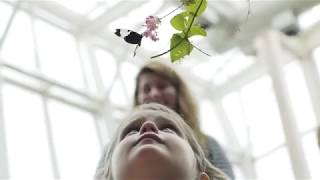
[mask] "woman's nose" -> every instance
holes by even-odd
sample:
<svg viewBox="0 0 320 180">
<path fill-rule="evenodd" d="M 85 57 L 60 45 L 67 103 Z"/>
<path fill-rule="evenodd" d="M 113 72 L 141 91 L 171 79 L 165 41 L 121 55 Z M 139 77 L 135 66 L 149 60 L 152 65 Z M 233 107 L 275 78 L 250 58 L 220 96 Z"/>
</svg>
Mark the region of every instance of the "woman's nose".
<svg viewBox="0 0 320 180">
<path fill-rule="evenodd" d="M 145 134 L 143 133 L 151 132 L 158 133 L 159 131 L 159 130 L 156 124 L 152 121 L 145 121 L 142 125 L 140 129 L 140 134 Z"/>
<path fill-rule="evenodd" d="M 159 89 L 154 87 L 155 88 L 152 88 L 150 92 L 150 96 L 154 98 L 160 97 L 161 94 Z"/>
</svg>

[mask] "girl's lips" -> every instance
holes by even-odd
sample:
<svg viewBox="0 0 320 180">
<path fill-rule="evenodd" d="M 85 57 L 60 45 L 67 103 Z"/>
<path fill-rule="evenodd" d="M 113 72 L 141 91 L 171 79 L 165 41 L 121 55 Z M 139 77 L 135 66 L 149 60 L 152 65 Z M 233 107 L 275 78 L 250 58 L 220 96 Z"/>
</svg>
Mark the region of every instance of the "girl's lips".
<svg viewBox="0 0 320 180">
<path fill-rule="evenodd" d="M 144 133 L 140 136 L 135 145 L 142 141 L 142 140 L 147 139 L 152 139 L 158 142 L 159 143 L 163 144 L 163 142 L 159 136 L 155 133 L 145 132 L 147 133 Z"/>
</svg>

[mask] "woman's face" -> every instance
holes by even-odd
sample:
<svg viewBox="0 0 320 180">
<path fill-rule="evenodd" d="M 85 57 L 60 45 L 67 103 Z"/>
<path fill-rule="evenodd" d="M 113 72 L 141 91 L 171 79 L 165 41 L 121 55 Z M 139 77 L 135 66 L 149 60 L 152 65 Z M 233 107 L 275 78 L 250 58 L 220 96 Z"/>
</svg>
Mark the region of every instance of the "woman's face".
<svg viewBox="0 0 320 180">
<path fill-rule="evenodd" d="M 168 80 L 165 78 L 161 76 L 151 72 L 147 72 L 140 75 L 139 79 L 138 90 L 137 100 L 138 104 L 140 104 L 154 102 L 164 105 L 176 111 L 177 111 L 177 107 L 178 95 L 177 91 L 173 84 Z"/>
<path fill-rule="evenodd" d="M 168 114 L 163 112 L 149 111 L 145 110 L 134 115 L 126 126 L 125 125 L 119 136 L 120 142 L 116 147 L 112 156 L 112 172 L 114 180 L 164 180 L 189 180 L 196 178 L 196 163 L 193 151 L 189 144 L 181 127 Z"/>
</svg>

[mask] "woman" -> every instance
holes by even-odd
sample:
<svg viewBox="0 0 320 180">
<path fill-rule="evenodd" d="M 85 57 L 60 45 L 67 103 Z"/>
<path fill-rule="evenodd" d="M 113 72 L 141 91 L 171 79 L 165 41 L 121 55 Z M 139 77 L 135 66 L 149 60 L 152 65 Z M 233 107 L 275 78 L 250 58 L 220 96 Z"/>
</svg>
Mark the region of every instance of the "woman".
<svg viewBox="0 0 320 180">
<path fill-rule="evenodd" d="M 232 167 L 223 150 L 216 140 L 208 136 L 201 132 L 198 117 L 198 112 L 196 104 L 189 91 L 185 83 L 179 75 L 172 69 L 168 66 L 157 62 L 152 61 L 143 66 L 137 76 L 136 81 L 136 86 L 134 96 L 134 105 L 138 105 L 146 103 L 154 102 L 162 104 L 170 108 L 178 113 L 185 121 L 191 128 L 196 137 L 204 150 L 207 157 L 214 166 L 220 169 L 232 179 L 234 179 L 234 175 Z"/>
<path fill-rule="evenodd" d="M 211 165 L 207 160 L 202 149 L 196 140 L 190 128 L 179 115 L 165 106 L 154 103 L 149 103 L 137 107 L 119 127 L 115 137 L 113 138 L 106 154 L 105 165 L 96 177 L 96 179 L 117 180 L 195 180 L 226 180 L 227 178 L 224 173 Z"/>
</svg>

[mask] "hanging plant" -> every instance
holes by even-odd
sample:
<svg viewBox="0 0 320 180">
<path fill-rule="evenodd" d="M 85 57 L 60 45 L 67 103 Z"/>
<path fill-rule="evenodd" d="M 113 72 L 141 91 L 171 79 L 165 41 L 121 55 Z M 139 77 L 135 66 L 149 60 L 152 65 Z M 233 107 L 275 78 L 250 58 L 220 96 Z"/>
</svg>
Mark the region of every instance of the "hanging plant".
<svg viewBox="0 0 320 180">
<path fill-rule="evenodd" d="M 170 41 L 170 47 L 168 50 L 156 55 L 152 56 L 151 59 L 159 57 L 164 55 L 170 52 L 170 56 L 172 63 L 180 60 L 191 53 L 193 49 L 197 49 L 202 53 L 206 55 L 211 56 L 191 43 L 189 38 L 197 35 L 202 36 L 206 36 L 207 34 L 206 30 L 199 25 L 195 25 L 195 20 L 201 16 L 205 11 L 207 7 L 207 0 L 180 0 L 181 5 L 166 15 L 160 18 L 156 16 L 151 15 L 146 18 L 145 23 L 146 30 L 141 34 L 131 30 L 117 29 L 116 30 L 115 34 L 124 39 L 128 43 L 137 45 L 134 51 L 134 56 L 136 55 L 136 51 L 139 46 L 141 46 L 141 42 L 142 38 L 149 38 L 155 42 L 159 40 L 157 30 L 160 25 L 162 20 L 180 8 L 184 8 L 184 11 L 177 14 L 169 21 L 171 25 L 177 32 L 172 35 Z M 248 1 L 248 11 L 246 20 L 247 22 L 250 12 L 250 0 L 246 0 Z M 240 27 L 237 28 L 240 30 Z"/>
<path fill-rule="evenodd" d="M 170 56 L 172 63 L 183 58 L 191 53 L 194 47 L 190 42 L 189 38 L 196 35 L 205 36 L 208 34 L 200 25 L 194 25 L 195 19 L 199 17 L 207 8 L 207 0 L 181 0 L 184 7 L 185 11 L 181 12 L 173 17 L 170 21 L 172 27 L 179 32 L 173 34 L 170 41 L 170 49 L 164 52 L 157 55 L 150 57 L 153 58 L 159 57 L 170 52 Z"/>
<path fill-rule="evenodd" d="M 191 37 L 197 35 L 206 36 L 207 34 L 205 30 L 199 25 L 194 25 L 195 19 L 199 17 L 203 13 L 207 7 L 207 0 L 180 0 L 181 4 L 180 6 L 172 11 L 168 14 L 161 18 L 151 15 L 146 18 L 145 23 L 146 30 L 141 34 L 131 30 L 120 29 L 116 29 L 115 35 L 123 38 L 126 42 L 132 44 L 137 44 L 133 55 L 135 56 L 137 48 L 142 45 L 141 44 L 142 37 L 149 38 L 153 41 L 158 41 L 159 39 L 157 31 L 162 19 L 163 19 L 169 15 L 184 6 L 185 11 L 181 12 L 173 17 L 170 21 L 172 27 L 179 32 L 173 34 L 170 41 L 170 49 L 162 53 L 152 56 L 151 58 L 159 57 L 166 54 L 170 52 L 170 57 L 172 62 L 179 60 L 190 54 L 194 48 L 189 39 Z M 204 53 L 199 48 L 195 48 L 197 49 Z"/>
</svg>

